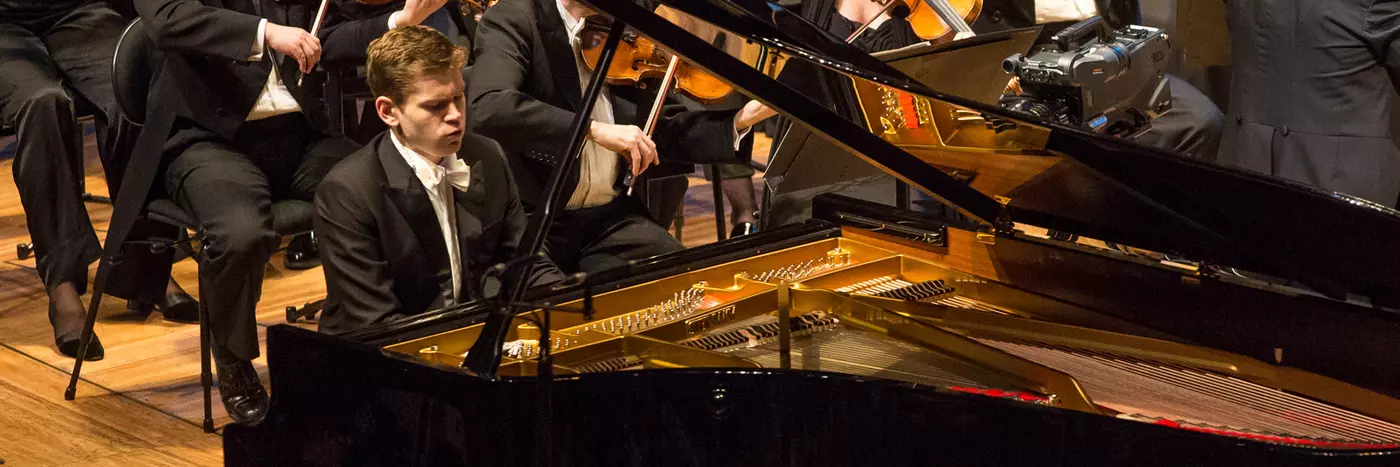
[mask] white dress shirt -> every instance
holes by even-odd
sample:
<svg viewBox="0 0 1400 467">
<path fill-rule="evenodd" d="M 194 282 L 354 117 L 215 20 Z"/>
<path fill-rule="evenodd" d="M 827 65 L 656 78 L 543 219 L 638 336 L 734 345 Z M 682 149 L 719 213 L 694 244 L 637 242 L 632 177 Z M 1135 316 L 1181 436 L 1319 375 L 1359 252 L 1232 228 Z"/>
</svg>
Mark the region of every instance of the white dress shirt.
<svg viewBox="0 0 1400 467">
<path fill-rule="evenodd" d="M 299 105 L 278 75 L 278 68 L 274 62 L 262 91 L 246 119 L 248 121 L 259 120 L 279 115 L 302 111 Z M 248 61 L 255 62 L 263 59 L 265 50 L 265 31 L 267 23 L 267 19 L 262 19 L 259 24 L 256 38 L 251 49 L 251 54 Z M 287 60 L 293 60 L 289 56 Z"/>
<path fill-rule="evenodd" d="M 566 205 L 566 209 L 577 209 L 604 205 L 612 201 L 619 194 L 615 187 L 618 174 L 618 154 L 603 147 L 593 140 L 587 140 L 583 146 L 579 183 Z M 556 0 L 556 6 L 564 23 L 575 58 L 581 91 L 586 91 L 592 72 L 580 57 L 579 50 L 582 44 L 578 34 L 584 26 L 584 21 L 574 17 L 560 0 Z M 608 89 L 605 85 L 599 95 L 590 115 L 592 121 L 613 124 L 615 119 Z M 751 129 L 747 128 L 742 131 L 734 131 L 734 147 L 737 152 L 740 145 L 740 141 Z"/>
<path fill-rule="evenodd" d="M 456 224 L 456 216 L 453 190 L 464 191 L 468 188 L 470 177 L 470 168 L 454 154 L 449 155 L 436 165 L 432 164 L 420 154 L 402 144 L 395 131 L 390 130 L 389 134 L 392 142 L 425 188 L 442 232 L 450 263 L 452 282 L 452 302 L 445 305 L 460 303 L 458 295 L 461 285 L 461 262 Z"/>
<path fill-rule="evenodd" d="M 1079 21 L 1099 14 L 1094 0 L 1035 0 L 1036 22 L 1040 24 L 1061 21 Z"/>
<path fill-rule="evenodd" d="M 566 209 L 575 209 L 605 205 L 615 199 L 618 193 L 614 186 L 618 176 L 618 154 L 603 147 L 593 140 L 587 140 L 583 146 L 579 183 L 566 205 Z M 581 43 L 578 35 L 585 23 L 574 16 L 566 9 L 561 0 L 556 0 L 556 5 L 564 22 L 576 62 L 581 90 L 585 90 L 592 73 L 579 57 Z M 599 95 L 590 115 L 592 121 L 613 124 L 615 120 L 611 103 L 609 90 L 605 85 Z"/>
</svg>

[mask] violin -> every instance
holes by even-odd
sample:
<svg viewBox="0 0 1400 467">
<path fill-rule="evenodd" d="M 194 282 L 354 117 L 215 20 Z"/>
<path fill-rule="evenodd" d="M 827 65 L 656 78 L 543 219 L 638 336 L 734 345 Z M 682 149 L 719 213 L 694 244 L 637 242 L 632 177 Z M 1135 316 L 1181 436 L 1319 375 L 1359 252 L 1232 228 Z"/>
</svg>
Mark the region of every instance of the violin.
<svg viewBox="0 0 1400 467">
<path fill-rule="evenodd" d="M 645 88 L 650 80 L 663 78 L 662 91 L 669 87 L 665 82 L 668 69 L 674 68 L 671 74 L 677 90 L 699 102 L 707 104 L 715 103 L 727 97 L 733 90 L 732 86 L 690 64 L 680 60 L 675 54 L 660 47 L 651 39 L 629 30 L 624 33 L 608 69 L 607 83 L 613 85 L 636 86 Z M 595 15 L 587 19 L 581 37 L 580 55 L 589 70 L 596 70 L 602 51 L 603 43 L 609 26 Z"/>
<path fill-rule="evenodd" d="M 937 42 L 944 42 L 975 34 L 970 26 L 980 14 L 983 4 L 983 0 L 871 0 L 886 7 L 886 11 L 894 8 L 896 3 L 904 3 L 909 12 L 907 18 L 916 35 L 925 40 Z"/>
</svg>

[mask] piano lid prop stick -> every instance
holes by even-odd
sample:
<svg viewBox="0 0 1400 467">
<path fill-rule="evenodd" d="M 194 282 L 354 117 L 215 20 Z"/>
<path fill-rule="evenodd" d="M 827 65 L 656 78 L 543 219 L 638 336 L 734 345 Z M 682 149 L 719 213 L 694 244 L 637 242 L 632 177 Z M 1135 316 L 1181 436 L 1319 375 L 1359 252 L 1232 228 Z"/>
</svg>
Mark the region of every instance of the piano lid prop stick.
<svg viewBox="0 0 1400 467">
<path fill-rule="evenodd" d="M 324 19 L 325 14 L 328 8 L 329 0 L 322 0 L 319 7 L 317 15 L 313 23 L 310 33 L 313 37 L 317 36 Z M 297 87 L 301 87 L 305 77 L 305 71 L 298 74 Z"/>
<path fill-rule="evenodd" d="M 648 137 L 652 136 L 664 105 L 665 99 L 669 94 L 675 80 L 675 76 L 679 63 L 679 57 L 673 54 L 670 59 L 666 72 L 658 88 L 658 93 L 656 98 L 650 111 L 648 119 L 643 130 Z M 624 184 L 628 187 L 627 192 L 628 197 L 632 194 L 636 174 L 628 173 L 624 178 Z M 645 170 L 646 166 L 641 169 Z"/>
</svg>

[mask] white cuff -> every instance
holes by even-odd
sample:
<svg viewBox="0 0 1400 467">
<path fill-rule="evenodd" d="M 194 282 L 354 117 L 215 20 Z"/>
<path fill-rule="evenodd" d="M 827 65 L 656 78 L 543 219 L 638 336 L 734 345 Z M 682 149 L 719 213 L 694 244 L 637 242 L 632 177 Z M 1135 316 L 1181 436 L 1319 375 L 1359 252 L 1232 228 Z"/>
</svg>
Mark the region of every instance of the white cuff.
<svg viewBox="0 0 1400 467">
<path fill-rule="evenodd" d="M 247 61 L 253 62 L 262 60 L 265 49 L 265 30 L 267 23 L 267 19 L 261 19 L 258 28 L 256 37 L 251 49 L 251 54 Z"/>
<path fill-rule="evenodd" d="M 398 26 L 398 20 L 403 13 L 402 9 L 391 14 L 388 20 L 388 29 L 392 30 Z"/>
<path fill-rule="evenodd" d="M 742 139 L 749 134 L 752 130 L 752 126 L 749 127 L 742 130 L 736 128 L 734 132 L 734 150 L 737 151 L 740 149 Z"/>
</svg>

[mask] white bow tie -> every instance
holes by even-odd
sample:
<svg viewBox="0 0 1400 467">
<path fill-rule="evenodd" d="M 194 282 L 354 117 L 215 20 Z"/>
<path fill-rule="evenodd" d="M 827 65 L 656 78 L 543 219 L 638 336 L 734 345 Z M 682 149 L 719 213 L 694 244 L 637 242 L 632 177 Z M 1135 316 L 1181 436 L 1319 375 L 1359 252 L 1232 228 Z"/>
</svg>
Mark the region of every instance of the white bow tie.
<svg viewBox="0 0 1400 467">
<path fill-rule="evenodd" d="M 453 158 L 446 167 L 439 165 L 419 170 L 420 177 L 431 183 L 429 189 L 437 189 L 444 180 L 451 184 L 458 191 L 467 191 L 470 183 L 470 167 L 461 160 Z"/>
</svg>

